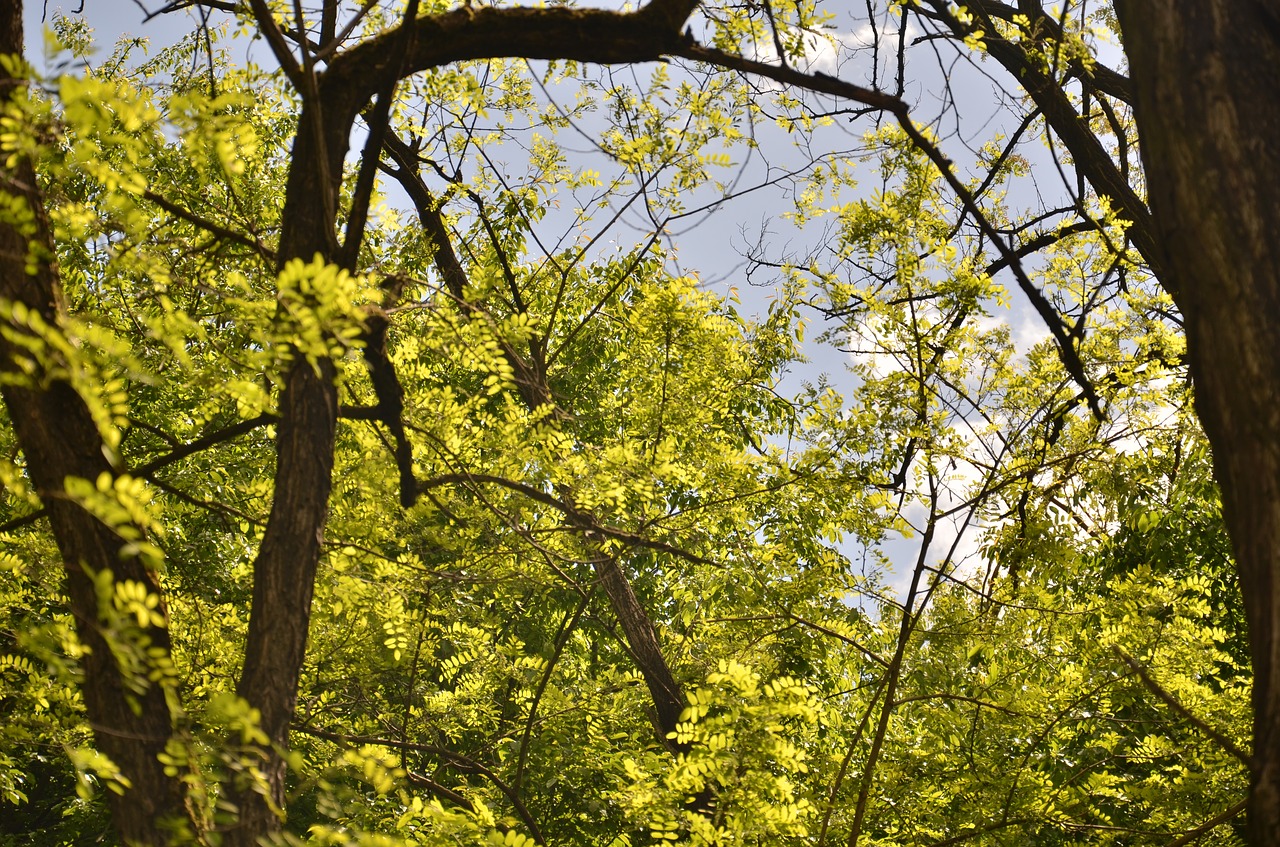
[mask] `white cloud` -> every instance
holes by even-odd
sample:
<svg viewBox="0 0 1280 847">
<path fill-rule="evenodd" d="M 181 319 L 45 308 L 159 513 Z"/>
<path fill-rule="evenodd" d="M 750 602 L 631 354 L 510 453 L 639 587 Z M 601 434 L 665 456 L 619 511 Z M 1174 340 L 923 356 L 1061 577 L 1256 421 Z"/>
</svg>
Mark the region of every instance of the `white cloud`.
<svg viewBox="0 0 1280 847">
<path fill-rule="evenodd" d="M 863 24 L 851 31 L 828 30 L 821 32 L 806 32 L 801 36 L 804 49 L 804 57 L 787 57 L 794 67 L 806 73 L 821 73 L 854 81 L 864 75 L 871 50 L 878 39 L 883 61 L 885 52 L 897 50 L 899 35 L 896 28 L 874 30 L 869 24 Z M 767 63 L 778 63 L 779 57 L 774 41 L 767 36 L 756 43 L 745 45 L 744 54 L 748 58 Z M 919 35 L 919 30 L 909 24 L 905 38 L 909 42 Z"/>
</svg>

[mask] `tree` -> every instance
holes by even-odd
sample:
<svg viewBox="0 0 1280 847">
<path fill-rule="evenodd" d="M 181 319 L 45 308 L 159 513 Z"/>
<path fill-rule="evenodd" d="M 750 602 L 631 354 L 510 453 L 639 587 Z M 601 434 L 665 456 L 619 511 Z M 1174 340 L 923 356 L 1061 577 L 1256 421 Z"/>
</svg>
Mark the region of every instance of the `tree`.
<svg viewBox="0 0 1280 847">
<path fill-rule="evenodd" d="M 1241 7 L 1223 3 L 1172 14 L 1154 4 L 1117 3 L 1134 77 L 1137 114 L 1153 217 L 1160 235 L 1160 261 L 1168 270 L 1161 278 L 1184 314 L 1201 420 L 1215 447 L 1215 462 L 1244 592 L 1254 672 L 1253 788 L 1251 792 L 1250 825 L 1254 843 L 1269 843 L 1280 830 L 1280 775 L 1277 771 L 1280 720 L 1274 692 L 1280 611 L 1276 597 L 1276 536 L 1274 444 L 1277 284 L 1268 233 L 1274 220 L 1274 163 L 1270 145 L 1278 86 L 1274 63 L 1277 10 L 1262 3 Z M 1177 84 L 1199 74 L 1211 75 L 1214 85 L 1200 87 Z"/>
<path fill-rule="evenodd" d="M 278 10 L 260 0 L 231 8 L 269 44 L 281 73 L 219 67 L 210 32 L 133 73 L 122 53 L 41 98 L 18 62 L 6 64 L 3 385 L 8 421 L 4 531 L 15 545 L 7 600 L 12 703 L 40 704 L 6 771 L 13 797 L 51 739 L 69 748 L 82 791 L 105 784 L 118 837 L 133 844 L 205 839 L 245 845 L 286 833 L 337 842 L 387 830 L 447 841 L 630 843 L 632 838 L 897 843 L 1106 838 L 1117 831 L 1188 839 L 1231 824 L 1243 758 L 1252 769 L 1250 840 L 1267 844 L 1280 823 L 1272 763 L 1270 521 L 1245 469 L 1268 468 L 1266 364 L 1229 379 L 1214 375 L 1269 355 L 1256 240 L 1201 268 L 1184 233 L 1211 219 L 1229 233 L 1256 232 L 1193 197 L 1196 175 L 1225 157 L 1210 147 L 1178 152 L 1187 138 L 1258 145 L 1208 119 L 1153 85 L 1178 33 L 1147 26 L 1129 41 L 1134 81 L 1098 63 L 1094 48 L 1116 21 L 1070 4 L 1052 17 L 1036 4 L 912 2 L 872 10 L 867 86 L 807 67 L 828 36 L 820 7 L 725 7 L 656 0 L 635 11 L 435 5 Z M 677 272 L 664 233 L 706 191 L 715 206 L 733 192 L 715 174 L 733 150 L 756 150 L 769 124 L 803 137 L 811 158 L 790 174 L 795 222 L 832 222 L 814 252 L 777 256 L 763 243 L 748 259 L 783 279 L 777 304 L 755 321 Z M 905 58 L 915 33 L 1001 64 L 1026 97 L 1006 102 L 1016 128 L 955 165 L 906 99 Z M 1256 678 L 1253 755 L 1240 752 L 1238 695 L 1249 674 L 1224 633 L 1240 624 L 1219 537 L 1198 434 L 1178 410 L 1182 319 L 1239 564 Z M 848 556 L 916 520 L 921 542 L 904 599 L 853 572 Z M 1026 212 L 1015 198 L 1025 136 L 1039 132 L 1071 172 L 1063 205 Z M 842 395 L 823 379 L 783 395 L 786 369 L 800 364 L 805 308 L 823 324 L 825 344 L 861 355 Z M 1053 334 L 1023 357 L 984 317 L 1004 296 L 998 274 L 1009 274 Z M 554 133 L 587 123 L 595 106 L 613 118 L 595 142 L 614 170 L 607 179 L 570 160 Z M 811 151 L 847 105 L 886 118 L 852 155 Z M 544 245 L 537 226 L 558 195 L 579 202 L 578 223 L 609 219 L 597 233 Z M 1145 203 L 1127 106 L 1136 99 L 1147 175 L 1203 160 Z M 946 525 L 986 526 L 986 572 L 964 568 Z M 634 206 L 649 218 L 643 238 L 610 254 L 598 242 Z M 632 89 L 591 68 L 680 59 Z M 0 54 L 21 55 L 19 8 L 0 25 Z M 575 107 L 534 93 L 533 83 L 581 85 Z M 68 620 L 39 561 L 63 561 Z M 378 187 L 394 184 L 407 200 L 402 214 L 378 203 Z M 1176 17 L 1119 3 L 1124 23 Z M 1262 221 L 1266 196 L 1250 189 L 1241 213 Z M 876 172 L 878 193 L 851 193 L 860 168 Z M 1004 768 L 1002 738 L 1019 738 L 1020 765 Z M 1210 67 L 1231 51 L 1224 37 L 1204 48 Z M 1225 10 L 1194 33 L 1229 33 Z M 64 21 L 62 39 L 83 52 L 83 31 Z M 898 60 L 885 62 L 883 27 L 895 32 Z M 347 158 L 356 121 L 366 130 L 354 165 Z M 1144 460 L 1124 461 L 1124 440 L 1138 440 Z M 82 696 L 48 702 L 60 680 Z M 550 60 L 540 74 L 504 57 Z"/>
</svg>

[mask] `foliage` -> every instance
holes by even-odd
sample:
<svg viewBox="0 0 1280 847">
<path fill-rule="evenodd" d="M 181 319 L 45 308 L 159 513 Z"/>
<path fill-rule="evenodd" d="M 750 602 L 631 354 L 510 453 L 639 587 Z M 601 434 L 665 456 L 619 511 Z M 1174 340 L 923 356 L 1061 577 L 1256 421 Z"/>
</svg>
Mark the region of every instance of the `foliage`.
<svg viewBox="0 0 1280 847">
<path fill-rule="evenodd" d="M 0 303 L 4 337 L 19 350 L 0 374 L 7 386 L 71 385 L 86 404 L 114 472 L 67 480 L 61 493 L 119 536 L 120 552 L 156 572 L 162 592 L 99 572 L 96 620 L 135 699 L 157 685 L 171 702 L 175 725 L 161 761 L 186 790 L 192 840 L 218 844 L 240 792 L 271 796 L 261 712 L 238 682 L 254 605 L 254 563 L 271 517 L 284 388 L 300 366 L 338 386 L 333 481 L 290 742 L 284 841 L 323 844 L 1020 844 L 1161 844 L 1214 818 L 1245 794 L 1250 678 L 1240 601 L 1205 442 L 1191 415 L 1176 314 L 1126 243 L 1126 223 L 1097 193 L 1076 199 L 1086 226 L 1019 206 L 1019 185 L 1034 169 L 1000 137 L 980 149 L 968 185 L 985 217 L 1019 245 L 1036 288 L 1071 322 L 1071 342 L 1108 414 L 1097 421 L 1054 340 L 1017 344 L 1008 323 L 1007 257 L 987 239 L 926 150 L 903 126 L 871 128 L 845 153 L 814 152 L 839 127 L 798 89 L 754 90 L 742 78 L 689 65 L 633 75 L 570 62 L 461 61 L 411 77 L 390 111 L 383 170 L 356 261 L 278 255 L 300 104 L 283 73 L 226 61 L 227 36 L 212 30 L 135 64 L 128 44 L 82 72 L 40 81 L 5 107 L 4 154 L 34 159 L 53 231 L 66 308 L 56 327 L 16 301 Z M 0 704 L 0 843 L 112 843 L 103 797 L 130 789 L 116 765 L 96 750 L 82 692 L 84 646 L 76 636 L 54 544 L 7 409 L 0 421 Z M 816 246 L 805 254 L 762 243 L 749 276 L 770 275 L 773 299 L 704 282 L 667 236 L 683 219 L 731 199 L 741 163 L 768 143 L 794 146 L 786 224 Z M 705 43 L 805 67 L 840 39 L 818 4 L 702 8 Z M 1053 39 L 1019 16 L 1001 25 L 1055 72 L 1093 56 L 1105 32 L 1070 5 Z M 653 668 L 609 585 L 616 571 L 643 609 L 684 708 L 673 731 L 664 731 Z M 344 178 L 338 218 L 355 215 L 359 161 Z M 31 238 L 33 212 L 15 198 L 0 215 Z M 956 11 L 958 51 L 982 50 L 983 37 Z M 394 370 L 403 406 L 389 410 L 379 355 Z M 88 34 L 64 18 L 58 35 L 82 56 Z M 382 8 L 354 30 L 368 36 L 400 19 Z M 1124 118 L 1098 131 L 1113 147 L 1126 145 Z M 886 26 L 918 4 L 895 3 L 875 21 Z M 576 156 L 576 133 L 590 136 L 598 155 Z M 168 625 L 172 652 L 156 647 L 155 630 Z"/>
</svg>

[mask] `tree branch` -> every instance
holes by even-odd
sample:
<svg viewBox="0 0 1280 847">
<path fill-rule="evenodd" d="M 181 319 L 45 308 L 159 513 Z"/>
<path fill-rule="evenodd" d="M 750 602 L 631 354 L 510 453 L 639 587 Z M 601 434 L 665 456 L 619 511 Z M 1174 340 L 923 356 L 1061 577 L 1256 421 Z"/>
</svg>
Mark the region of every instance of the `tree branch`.
<svg viewBox="0 0 1280 847">
<path fill-rule="evenodd" d="M 1146 667 L 1118 646 L 1113 645 L 1112 649 L 1120 659 L 1135 672 L 1146 687 L 1159 699 L 1194 726 L 1223 749 L 1241 762 L 1252 772 L 1255 768 L 1253 759 L 1222 733 L 1194 714 L 1154 680 L 1148 673 Z"/>
<path fill-rule="evenodd" d="M 227 228 L 175 203 L 152 190 L 148 189 L 142 193 L 143 198 L 156 205 L 173 216 L 189 223 L 221 239 L 243 245 L 253 250 L 273 265 L 277 259 L 275 251 L 264 245 L 256 238 Z"/>
<path fill-rule="evenodd" d="M 1121 217 L 1130 222 L 1129 235 L 1153 273 L 1177 300 L 1177 293 L 1163 271 L 1163 256 L 1150 211 L 1097 138 L 1082 119 L 1059 82 L 1042 70 L 1021 45 L 999 38 L 986 14 L 979 15 L 974 25 L 961 24 L 942 0 L 934 0 L 933 5 L 939 12 L 939 17 L 957 37 L 962 38 L 981 28 L 987 53 L 1010 73 L 1044 115 L 1047 123 L 1070 152 L 1074 165 L 1098 194 L 1108 200 Z M 967 5 L 975 11 L 981 12 L 982 3 Z"/>
<path fill-rule="evenodd" d="M 133 474 L 140 477 L 147 476 L 162 468 L 175 463 L 194 454 L 243 435 L 260 427 L 278 423 L 278 416 L 268 413 L 263 413 L 254 418 L 243 421 L 218 431 L 206 434 L 184 445 L 178 447 L 168 453 L 132 470 Z"/>
<path fill-rule="evenodd" d="M 544 846 L 546 842 L 534 818 L 510 786 L 487 767 L 471 758 L 443 747 L 368 736 L 342 734 L 295 723 L 293 730 L 303 734 L 336 742 L 352 744 L 367 744 L 387 747 L 393 749 L 421 752 L 439 756 L 464 769 L 481 774 L 493 784 L 508 800 L 537 843 Z"/>
<path fill-rule="evenodd" d="M 1169 843 L 1166 847 L 1183 847 L 1197 840 L 1203 835 L 1213 829 L 1232 820 L 1247 808 L 1248 802 L 1246 798 L 1238 802 L 1219 814 L 1188 831 L 1181 836 Z"/>
</svg>

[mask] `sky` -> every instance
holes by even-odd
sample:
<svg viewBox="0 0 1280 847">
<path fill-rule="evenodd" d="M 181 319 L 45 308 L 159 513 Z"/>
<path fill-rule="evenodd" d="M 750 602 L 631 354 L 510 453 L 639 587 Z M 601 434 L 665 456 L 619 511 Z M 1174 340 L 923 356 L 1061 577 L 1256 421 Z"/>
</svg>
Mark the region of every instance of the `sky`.
<svg viewBox="0 0 1280 847">
<path fill-rule="evenodd" d="M 159 16 L 145 23 L 146 13 L 144 9 L 157 9 L 164 4 L 155 0 L 143 0 L 143 6 L 133 0 L 83 0 L 83 3 L 64 0 L 23 0 L 25 31 L 28 59 L 39 69 L 44 69 L 42 50 L 44 28 L 59 13 L 70 16 L 78 14 L 84 17 L 94 29 L 96 40 L 105 56 L 118 38 L 124 35 L 144 36 L 152 40 L 157 47 L 171 44 L 191 29 L 196 18 L 195 12 L 185 11 Z"/>
<path fill-rule="evenodd" d="M 794 204 L 785 181 L 777 185 L 755 189 L 730 202 L 671 224 L 676 260 L 682 271 L 698 274 L 707 286 L 723 293 L 735 288 L 746 314 L 762 313 L 776 294 L 775 280 L 757 275 L 758 286 L 745 281 L 746 253 L 759 244 L 768 244 L 772 256 L 785 255 L 791 243 L 801 245 L 813 240 L 813 231 L 800 231 L 784 217 Z M 38 69 L 51 70 L 42 63 L 42 14 L 50 21 L 56 12 L 81 13 L 95 31 L 102 57 L 122 35 L 147 37 L 152 52 L 173 43 L 198 25 L 198 15 L 188 10 L 147 19 L 146 11 L 160 8 L 163 0 L 84 0 L 82 13 L 78 4 L 52 0 L 45 5 L 27 0 L 25 12 L 28 55 Z M 992 82 L 977 68 L 962 63 L 945 68 L 929 63 L 909 66 L 906 98 L 924 114 L 938 110 L 945 90 L 955 95 L 968 124 L 943 129 L 949 155 L 962 163 L 973 160 L 965 145 L 969 139 L 985 139 L 1010 117 L 998 107 Z M 861 82 L 867 73 L 866 49 L 873 39 L 861 2 L 842 0 L 848 7 L 827 3 L 837 10 L 832 41 L 812 39 L 809 69 Z M 724 177 L 742 188 L 759 185 L 805 162 L 794 138 L 767 122 L 758 128 L 761 152 L 746 154 L 739 148 L 733 170 Z M 847 354 L 809 342 L 805 348 L 812 361 L 791 374 L 792 385 L 827 374 L 838 389 L 852 389 L 857 379 L 846 372 Z M 1016 292 L 1011 309 L 995 311 L 990 320 L 1007 322 L 1020 349 L 1025 351 L 1049 334 Z M 890 539 L 883 547 L 893 566 L 890 584 L 901 596 L 918 552 L 917 539 Z M 853 128 L 841 122 L 816 132 L 810 140 L 816 150 L 856 150 L 869 124 L 864 121 Z M 613 238 L 626 245 L 643 236 L 650 222 L 633 214 L 624 215 Z M 272 59 L 261 41 L 239 44 L 231 55 L 242 54 L 266 66 Z M 958 547 L 958 557 L 971 557 L 977 549 L 978 533 L 969 531 Z M 945 550 L 962 527 L 940 531 L 936 549 Z M 603 127 L 599 115 L 583 127 L 585 136 Z M 549 91 L 546 96 L 572 103 L 572 92 Z M 773 60 L 771 45 L 762 46 L 755 58 Z M 715 197 L 689 197 L 688 205 L 695 208 Z M 577 155 L 598 157 L 585 142 Z M 549 228 L 558 225 L 555 212 L 543 222 Z M 914 509 L 906 517 L 919 521 L 922 509 Z M 212 21 L 225 20 L 227 16 L 214 12 Z M 858 551 L 850 548 L 845 552 L 856 559 Z M 566 216 L 559 226 L 566 227 L 572 222 Z"/>
</svg>

